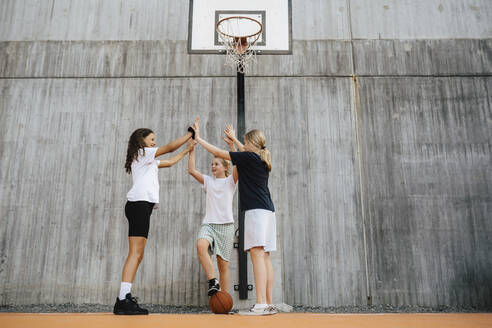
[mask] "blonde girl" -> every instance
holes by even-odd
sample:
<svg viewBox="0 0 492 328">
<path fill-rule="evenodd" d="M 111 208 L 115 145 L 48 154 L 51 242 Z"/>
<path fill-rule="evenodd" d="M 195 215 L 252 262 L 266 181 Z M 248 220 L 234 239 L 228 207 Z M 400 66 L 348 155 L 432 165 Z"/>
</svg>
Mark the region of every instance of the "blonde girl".
<svg viewBox="0 0 492 328">
<path fill-rule="evenodd" d="M 269 174 L 272 168 L 270 152 L 268 151 L 264 134 L 258 130 L 252 130 L 244 135 L 244 145 L 236 138 L 235 133 L 231 125 L 227 125 L 224 133 L 238 148 L 240 152 L 228 152 L 208 143 L 200 137 L 198 123 L 197 121 L 196 141 L 214 156 L 231 161 L 237 168 L 238 173 L 241 211 L 245 211 L 244 251 L 249 251 L 252 261 L 256 291 L 256 303 L 249 311 L 241 313 L 247 315 L 263 315 L 274 314 L 279 311 L 273 306 L 273 282 L 274 274 L 272 264 L 269 253 L 276 250 L 276 225 L 275 210 L 268 186 Z"/>
<path fill-rule="evenodd" d="M 188 172 L 192 176 L 200 183 L 201 183 L 206 194 L 206 210 L 196 243 L 197 253 L 201 264 L 207 276 L 208 282 L 208 296 L 211 296 L 221 289 L 229 293 L 229 287 L 230 283 L 228 266 L 233 248 L 234 234 L 235 233 L 232 206 L 233 199 L 238 179 L 237 168 L 233 169 L 232 175 L 229 174 L 231 164 L 227 160 L 217 157 L 212 158 L 211 169 L 212 177 L 201 173 L 195 168 L 195 152 L 193 147 L 189 153 L 188 162 Z M 219 272 L 219 282 L 217 279 L 216 273 L 209 253 L 216 254 L 217 261 L 217 265 Z M 228 141 L 230 148 L 234 151 L 233 141 Z M 195 145 L 195 141 L 190 140 L 189 143 Z"/>
</svg>

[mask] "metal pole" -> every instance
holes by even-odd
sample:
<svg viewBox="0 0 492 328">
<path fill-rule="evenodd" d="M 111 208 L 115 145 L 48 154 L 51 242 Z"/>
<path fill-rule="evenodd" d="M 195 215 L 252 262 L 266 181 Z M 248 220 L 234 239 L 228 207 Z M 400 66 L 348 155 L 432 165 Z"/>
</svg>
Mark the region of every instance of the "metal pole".
<svg viewBox="0 0 492 328">
<path fill-rule="evenodd" d="M 239 246 L 238 250 L 239 260 L 239 299 L 248 299 L 248 277 L 247 258 L 247 254 L 244 250 L 244 212 L 241 211 L 239 202 L 238 214 L 239 232 Z M 243 138 L 245 131 L 245 124 L 244 79 L 244 74 L 240 72 L 237 72 L 237 138 L 244 143 Z"/>
</svg>

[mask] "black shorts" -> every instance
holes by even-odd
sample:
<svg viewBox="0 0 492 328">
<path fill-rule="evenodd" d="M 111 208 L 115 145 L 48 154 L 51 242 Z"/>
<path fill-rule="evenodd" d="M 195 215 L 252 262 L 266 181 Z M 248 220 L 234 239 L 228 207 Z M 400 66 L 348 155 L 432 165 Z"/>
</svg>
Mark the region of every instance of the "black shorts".
<svg viewBox="0 0 492 328">
<path fill-rule="evenodd" d="M 149 230 L 150 218 L 154 205 L 155 204 L 145 201 L 127 201 L 125 208 L 125 215 L 128 220 L 129 224 L 129 231 L 128 236 L 139 236 L 147 238 Z"/>
</svg>

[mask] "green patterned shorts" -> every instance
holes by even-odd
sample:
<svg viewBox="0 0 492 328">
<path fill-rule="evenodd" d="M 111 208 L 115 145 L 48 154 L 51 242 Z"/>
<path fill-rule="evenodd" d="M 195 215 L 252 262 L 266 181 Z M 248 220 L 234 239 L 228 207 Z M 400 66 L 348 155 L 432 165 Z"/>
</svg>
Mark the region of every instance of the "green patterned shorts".
<svg viewBox="0 0 492 328">
<path fill-rule="evenodd" d="M 219 256 L 226 261 L 230 261 L 230 259 L 233 248 L 235 230 L 233 222 L 226 224 L 202 224 L 197 239 L 206 239 L 210 243 L 209 252 L 211 255 L 214 254 Z"/>
</svg>

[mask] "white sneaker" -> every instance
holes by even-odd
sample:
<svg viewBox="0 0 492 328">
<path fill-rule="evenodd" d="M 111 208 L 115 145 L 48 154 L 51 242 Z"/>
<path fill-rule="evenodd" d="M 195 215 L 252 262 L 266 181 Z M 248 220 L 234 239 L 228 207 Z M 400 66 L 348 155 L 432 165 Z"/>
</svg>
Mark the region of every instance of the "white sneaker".
<svg viewBox="0 0 492 328">
<path fill-rule="evenodd" d="M 239 314 L 242 315 L 258 316 L 265 315 L 270 315 L 275 313 L 271 313 L 269 309 L 270 307 L 268 306 L 264 308 L 255 308 L 254 306 L 248 311 L 240 311 Z"/>
<path fill-rule="evenodd" d="M 277 314 L 279 312 L 277 308 L 273 305 L 270 305 L 266 308 L 269 312 L 269 314 Z"/>
</svg>

